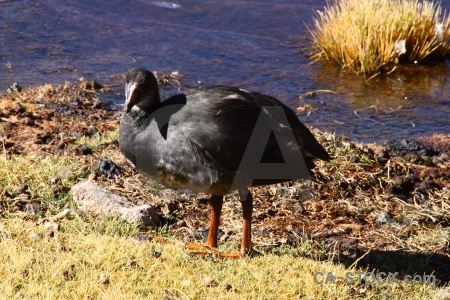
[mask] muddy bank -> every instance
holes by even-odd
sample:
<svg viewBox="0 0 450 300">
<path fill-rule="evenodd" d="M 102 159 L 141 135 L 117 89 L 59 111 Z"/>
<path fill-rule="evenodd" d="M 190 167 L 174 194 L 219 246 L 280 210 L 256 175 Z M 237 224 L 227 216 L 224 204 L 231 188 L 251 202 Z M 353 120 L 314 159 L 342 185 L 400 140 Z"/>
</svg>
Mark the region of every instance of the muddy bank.
<svg viewBox="0 0 450 300">
<path fill-rule="evenodd" d="M 337 249 L 339 255 L 338 260 L 349 265 L 364 254 L 360 264 L 370 266 L 373 261 L 386 261 L 412 258 L 429 262 L 427 268 L 419 271 L 434 271 L 441 281 L 449 280 L 449 272 L 443 266 L 449 263 L 450 197 L 450 135 L 438 134 L 428 137 L 381 142 L 377 144 L 360 144 L 329 133 L 312 130 L 318 139 L 334 158 L 330 163 L 319 162 L 310 180 L 253 188 L 254 204 L 253 239 L 256 249 L 275 252 L 281 246 L 295 246 L 306 241 L 313 244 L 309 250 L 298 254 L 317 257 Z M 60 86 L 47 85 L 12 91 L 0 98 L 0 144 L 3 157 L 35 155 L 44 156 L 75 156 L 91 170 L 89 179 L 137 204 L 149 204 L 156 207 L 169 231 L 186 241 L 202 240 L 206 235 L 209 217 L 208 196 L 184 190 L 169 190 L 158 184 L 144 179 L 128 166 L 120 153 L 117 140 L 102 143 L 102 136 L 108 133 L 117 134 L 120 111 L 102 104 L 102 95 L 111 91 L 110 85 L 85 80 Z M 229 194 L 225 199 L 219 244 L 224 248 L 237 249 L 240 243 L 241 207 L 236 194 Z M 49 211 L 44 199 L 31 199 L 25 187 L 6 188 L 1 186 L 1 214 L 10 216 L 22 211 L 22 218 L 29 213 L 26 209 L 27 203 L 33 202 L 42 215 L 57 213 Z M 114 161 L 121 171 L 112 175 L 101 172 L 97 159 Z M 173 74 L 160 76 L 160 83 L 172 85 L 179 83 L 179 78 Z M 61 193 L 68 193 L 70 188 L 56 183 L 55 188 Z M 122 85 L 123 78 L 117 77 L 114 84 Z M 99 139 L 94 146 L 85 141 Z"/>
</svg>

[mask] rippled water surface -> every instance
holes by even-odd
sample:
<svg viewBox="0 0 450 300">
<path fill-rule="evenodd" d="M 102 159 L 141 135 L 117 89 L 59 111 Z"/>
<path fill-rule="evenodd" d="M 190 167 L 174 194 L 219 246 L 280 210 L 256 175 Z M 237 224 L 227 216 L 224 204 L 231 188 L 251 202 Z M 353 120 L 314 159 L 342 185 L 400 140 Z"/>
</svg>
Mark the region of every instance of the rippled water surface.
<svg viewBox="0 0 450 300">
<path fill-rule="evenodd" d="M 312 63 L 305 55 L 309 36 L 305 24 L 310 24 L 314 11 L 325 7 L 325 1 L 280 0 L 276 1 L 237 1 L 233 0 L 175 1 L 0 1 L 0 86 L 3 90 L 14 82 L 24 86 L 59 83 L 80 78 L 95 79 L 101 83 L 107 82 L 111 76 L 125 73 L 130 68 L 140 66 L 153 70 L 178 71 L 185 76 L 183 82 L 186 86 L 223 84 L 240 86 L 275 96 L 293 108 L 307 104 L 317 108 L 311 112 L 299 112 L 301 120 L 308 125 L 335 132 L 359 141 L 375 141 L 450 132 L 450 85 L 447 78 L 450 73 L 450 62 L 432 66 L 415 66 L 405 67 L 389 77 L 368 81 L 342 72 L 336 65 L 329 63 Z M 316 93 L 315 97 L 298 97 L 306 93 L 319 90 L 328 90 L 334 93 Z M 450 9 L 450 0 L 441 2 L 444 8 Z M 124 102 L 121 98 L 114 96 L 107 101 Z"/>
</svg>

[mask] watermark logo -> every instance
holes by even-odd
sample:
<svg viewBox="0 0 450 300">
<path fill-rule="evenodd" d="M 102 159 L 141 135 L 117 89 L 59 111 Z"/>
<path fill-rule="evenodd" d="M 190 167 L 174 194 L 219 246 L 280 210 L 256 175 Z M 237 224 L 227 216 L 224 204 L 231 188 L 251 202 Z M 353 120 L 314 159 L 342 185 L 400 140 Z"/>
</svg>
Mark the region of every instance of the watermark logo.
<svg viewBox="0 0 450 300">
<path fill-rule="evenodd" d="M 314 273 L 313 278 L 314 282 L 319 285 L 326 284 L 335 284 L 340 281 L 349 284 L 378 284 L 382 285 L 389 284 L 412 284 L 416 285 L 423 284 L 436 284 L 436 279 L 435 275 L 406 275 L 402 278 L 398 278 L 399 274 L 398 272 L 387 272 L 377 272 L 379 273 L 371 272 L 358 272 L 346 272 L 344 276 L 337 276 L 331 272 L 318 272 Z"/>
</svg>

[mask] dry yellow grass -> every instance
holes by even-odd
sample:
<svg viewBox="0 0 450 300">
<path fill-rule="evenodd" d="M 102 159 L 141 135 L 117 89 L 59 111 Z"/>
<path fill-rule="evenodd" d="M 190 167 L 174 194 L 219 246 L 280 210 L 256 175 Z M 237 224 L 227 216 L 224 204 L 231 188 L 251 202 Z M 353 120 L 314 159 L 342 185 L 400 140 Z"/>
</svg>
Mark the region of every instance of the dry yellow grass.
<svg viewBox="0 0 450 300">
<path fill-rule="evenodd" d="M 335 284 L 315 284 L 314 279 L 314 272 L 331 273 L 336 276 L 345 276 L 346 272 L 358 272 L 354 268 L 346 269 L 342 266 L 327 262 L 319 262 L 287 254 L 283 255 L 268 254 L 250 259 L 230 260 L 216 260 L 189 256 L 185 250 L 175 245 L 165 245 L 147 241 L 139 241 L 128 234 L 114 234 L 113 229 L 104 234 L 100 234 L 89 228 L 89 224 L 79 218 L 62 222 L 60 229 L 53 238 L 41 234 L 46 231 L 43 225 L 38 225 L 16 218 L 0 221 L 0 293 L 3 299 L 21 298 L 30 299 L 212 299 L 342 299 L 357 298 L 385 299 L 390 295 L 396 295 L 397 299 L 431 299 L 436 298 L 435 288 L 429 285 L 405 285 L 397 291 L 395 285 L 380 285 L 376 284 L 363 286 L 345 284 L 341 279 Z M 153 256 L 152 251 L 161 252 L 160 258 Z M 204 280 L 208 277 L 212 279 L 210 286 Z M 226 283 L 232 287 L 228 291 L 225 287 Z"/>
<path fill-rule="evenodd" d="M 67 193 L 55 194 L 55 187 L 52 183 L 52 180 L 59 180 L 58 185 L 65 187 L 69 187 L 75 183 L 78 178 L 86 177 L 89 174 L 87 165 L 81 165 L 76 157 L 67 157 L 63 156 L 57 157 L 48 157 L 44 158 L 39 156 L 31 155 L 25 157 L 0 155 L 0 193 L 2 198 L 6 192 L 15 197 L 18 201 L 22 200 L 26 202 L 36 200 L 44 200 L 48 205 L 51 211 L 57 211 L 68 202 L 69 197 Z"/>
<path fill-rule="evenodd" d="M 426 1 L 412 0 L 383 0 L 369 1 L 347 0 L 334 0 L 329 2 L 324 11 L 318 11 L 314 23 L 314 28 L 309 29 L 313 39 L 313 59 L 323 59 L 336 61 L 344 68 L 357 74 L 376 75 L 382 72 L 391 72 L 399 65 L 399 59 L 410 62 L 420 62 L 429 57 L 440 59 L 448 57 L 450 48 L 450 21 L 449 17 L 438 4 Z"/>
<path fill-rule="evenodd" d="M 0 295 L 5 299 L 21 298 L 28 299 L 242 299 L 384 299 L 438 299 L 436 287 L 428 284 L 419 285 L 373 284 L 369 285 L 347 284 L 342 280 L 336 280 L 336 284 L 331 283 L 320 285 L 314 282 L 315 272 L 331 273 L 337 277 L 345 277 L 347 272 L 355 273 L 362 270 L 332 262 L 333 252 L 325 262 L 303 257 L 301 247 L 308 249 L 308 244 L 282 248 L 276 253 L 233 261 L 189 256 L 188 252 L 179 246 L 139 240 L 135 236 L 141 230 L 112 217 L 96 217 L 71 215 L 68 219 L 57 220 L 57 229 L 45 225 L 53 216 L 49 210 L 44 217 L 31 219 L 27 215 L 6 213 L 0 220 Z M 50 192 L 51 188 L 47 183 L 55 174 L 61 177 L 61 184 L 69 186 L 87 174 L 86 165 L 80 165 L 78 156 L 58 156 L 41 159 L 32 155 L 8 156 L 0 155 L 0 176 L 6 190 L 25 183 L 32 193 L 31 197 L 46 201 L 50 204 L 56 200 Z M 101 144 L 101 140 L 97 136 L 89 141 L 92 145 Z M 208 276 L 215 281 L 211 286 L 206 286 L 205 280 Z M 153 255 L 153 249 L 163 254 L 158 258 Z M 103 135 L 107 139 L 115 136 L 115 132 Z M 63 202 L 71 201 L 67 192 Z M 228 291 L 224 288 L 225 283 L 233 287 Z M 442 236 L 430 240 L 438 241 Z M 318 278 L 325 280 L 325 275 Z"/>
</svg>

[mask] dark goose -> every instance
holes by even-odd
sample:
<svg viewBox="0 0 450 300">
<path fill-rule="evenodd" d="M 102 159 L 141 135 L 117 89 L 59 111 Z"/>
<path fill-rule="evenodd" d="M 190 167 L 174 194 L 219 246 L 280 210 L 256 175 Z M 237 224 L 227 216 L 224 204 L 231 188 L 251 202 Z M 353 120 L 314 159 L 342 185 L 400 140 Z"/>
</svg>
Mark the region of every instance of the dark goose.
<svg viewBox="0 0 450 300">
<path fill-rule="evenodd" d="M 125 110 L 122 115 L 119 132 L 120 148 L 125 157 L 138 171 L 160 183 L 172 188 L 187 188 L 193 191 L 211 194 L 212 213 L 207 246 L 217 248 L 217 234 L 224 195 L 234 190 L 238 190 L 243 208 L 243 231 L 240 255 L 247 254 L 251 249 L 252 196 L 247 187 L 275 183 L 309 177 L 309 172 L 314 166 L 314 159 L 330 160 L 329 155 L 293 111 L 275 98 L 259 93 L 228 86 L 217 86 L 198 89 L 174 96 L 161 102 L 156 78 L 152 73 L 144 69 L 134 69 L 127 72 L 125 89 L 126 95 Z"/>
</svg>

